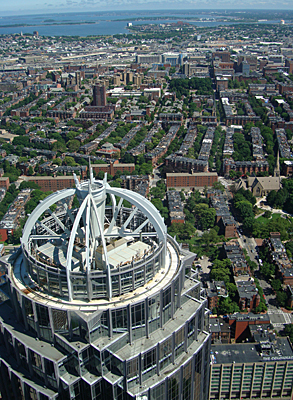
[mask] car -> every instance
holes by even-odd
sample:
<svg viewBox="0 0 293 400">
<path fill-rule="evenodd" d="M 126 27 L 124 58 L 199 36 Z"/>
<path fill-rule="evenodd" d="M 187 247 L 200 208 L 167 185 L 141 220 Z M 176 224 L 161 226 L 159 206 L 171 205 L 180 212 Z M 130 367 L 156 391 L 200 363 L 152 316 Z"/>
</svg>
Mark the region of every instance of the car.
<svg viewBox="0 0 293 400">
<path fill-rule="evenodd" d="M 246 243 L 246 239 L 244 239 L 244 243 Z"/>
</svg>

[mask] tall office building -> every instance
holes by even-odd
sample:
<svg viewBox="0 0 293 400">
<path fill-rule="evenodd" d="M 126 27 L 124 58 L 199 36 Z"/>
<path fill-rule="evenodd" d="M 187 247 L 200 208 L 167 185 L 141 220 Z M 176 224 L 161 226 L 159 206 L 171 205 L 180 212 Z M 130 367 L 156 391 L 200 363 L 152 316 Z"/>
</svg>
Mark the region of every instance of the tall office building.
<svg viewBox="0 0 293 400">
<path fill-rule="evenodd" d="M 98 84 L 100 85 L 94 85 L 93 90 L 93 106 L 101 106 L 103 107 L 107 105 L 106 94 L 106 86 L 102 84 Z"/>
<path fill-rule="evenodd" d="M 30 399 L 49 400 L 58 399 L 177 400 L 206 400 L 208 396 L 210 340 L 207 303 L 192 265 L 194 254 L 181 250 L 176 241 L 168 235 L 163 220 L 155 207 L 141 195 L 125 189 L 111 187 L 107 182 L 94 180 L 90 170 L 90 180 L 79 183 L 76 178 L 76 187 L 53 193 L 40 203 L 29 217 L 24 228 L 21 248 L 12 255 L 1 260 L 7 269 L 7 283 L 1 288 L 9 299 L 0 305 L 0 389 L 3 400 Z M 74 195 L 81 205 L 74 210 L 67 207 Z M 53 212 L 49 208 L 57 202 L 60 206 Z M 131 204 L 131 208 L 123 207 L 124 199 Z"/>
</svg>

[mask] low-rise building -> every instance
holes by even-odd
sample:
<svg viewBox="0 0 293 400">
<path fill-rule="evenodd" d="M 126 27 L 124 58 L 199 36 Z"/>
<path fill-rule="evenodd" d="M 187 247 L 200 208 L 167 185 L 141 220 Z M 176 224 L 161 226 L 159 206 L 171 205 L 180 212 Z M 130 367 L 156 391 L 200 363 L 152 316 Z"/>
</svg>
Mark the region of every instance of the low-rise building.
<svg viewBox="0 0 293 400">
<path fill-rule="evenodd" d="M 250 280 L 246 280 L 244 281 L 237 281 L 235 282 L 237 287 L 239 298 L 239 306 L 240 310 L 244 310 L 251 311 L 257 307 L 259 305 L 260 301 L 260 296 L 257 289 L 255 284 L 254 281 Z"/>
<path fill-rule="evenodd" d="M 121 187 L 138 193 L 145 197 L 146 197 L 149 192 L 149 176 L 147 175 L 122 175 L 120 176 L 121 182 Z"/>
<path fill-rule="evenodd" d="M 183 210 L 183 204 L 180 195 L 181 194 L 177 191 L 172 190 L 167 192 L 167 199 L 169 212 L 170 222 L 171 224 L 176 222 L 177 223 L 184 223 L 185 221 L 185 216 Z"/>
<path fill-rule="evenodd" d="M 227 298 L 228 296 L 228 292 L 224 281 L 208 281 L 206 290 L 208 301 L 208 307 L 211 311 L 213 308 L 217 308 L 220 296 L 221 297 Z"/>
<path fill-rule="evenodd" d="M 210 204 L 216 211 L 216 222 L 220 229 L 219 233 L 224 235 L 226 238 L 237 237 L 237 229 L 234 217 L 230 213 L 227 203 L 221 191 L 213 189 L 209 189 L 207 192 L 207 197 L 210 198 Z"/>
<path fill-rule="evenodd" d="M 231 329 L 231 338 L 235 342 L 241 342 L 251 338 L 252 334 L 251 333 L 251 328 L 255 327 L 259 330 L 267 330 L 271 329 L 270 318 L 268 314 L 256 314 L 249 312 L 245 314 L 241 313 L 235 313 L 229 316 L 229 325 Z"/>
<path fill-rule="evenodd" d="M 120 149 L 113 146 L 115 145 L 112 144 L 107 142 L 102 145 L 100 149 L 96 151 L 97 154 L 106 158 L 118 158 L 120 154 Z"/>
<path fill-rule="evenodd" d="M 30 198 L 31 189 L 25 189 L 20 192 L 12 203 L 0 222 L 0 241 L 6 241 L 9 236 L 13 235 L 13 233 L 18 226 L 18 222 L 21 217 L 25 217 L 25 212 L 24 207 Z"/>
</svg>

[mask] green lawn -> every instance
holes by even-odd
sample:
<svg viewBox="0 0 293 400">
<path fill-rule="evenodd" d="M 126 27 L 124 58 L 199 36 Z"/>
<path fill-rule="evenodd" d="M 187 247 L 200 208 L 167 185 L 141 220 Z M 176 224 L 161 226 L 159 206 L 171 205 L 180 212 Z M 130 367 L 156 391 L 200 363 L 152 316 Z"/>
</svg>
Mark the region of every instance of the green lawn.
<svg viewBox="0 0 293 400">
<path fill-rule="evenodd" d="M 259 218 L 255 219 L 261 223 L 266 224 L 273 219 L 273 220 L 278 218 L 282 216 L 281 215 L 276 213 L 271 215 L 273 216 L 269 219 L 262 216 L 258 217 Z"/>
</svg>

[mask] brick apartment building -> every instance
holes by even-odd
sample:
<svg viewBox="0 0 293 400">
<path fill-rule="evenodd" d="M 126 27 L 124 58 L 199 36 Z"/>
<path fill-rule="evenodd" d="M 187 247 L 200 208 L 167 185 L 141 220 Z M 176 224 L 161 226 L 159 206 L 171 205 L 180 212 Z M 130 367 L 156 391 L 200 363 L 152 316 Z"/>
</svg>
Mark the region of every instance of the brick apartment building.
<svg viewBox="0 0 293 400">
<path fill-rule="evenodd" d="M 240 310 L 244 310 L 251 311 L 257 307 L 260 303 L 260 296 L 256 287 L 253 281 L 249 280 L 248 281 L 244 280 L 246 281 L 236 281 L 237 291 L 238 289 L 239 301 L 239 306 Z"/>
<path fill-rule="evenodd" d="M 45 192 L 52 191 L 54 191 L 53 192 L 64 189 L 68 188 L 75 187 L 75 183 L 74 178 L 73 176 L 58 176 L 54 177 L 48 176 L 20 176 L 22 177 L 24 181 L 37 183 L 36 184 L 41 188 L 39 189 Z M 78 176 L 78 180 L 80 180 L 80 177 Z"/>
<path fill-rule="evenodd" d="M 226 159 L 225 158 L 223 167 L 225 176 L 229 175 L 230 170 L 232 170 L 236 172 L 240 172 L 242 174 L 250 173 L 267 172 L 269 171 L 269 165 L 267 161 L 266 160 L 258 161 L 235 161 L 232 159 Z"/>
<path fill-rule="evenodd" d="M 250 313 L 246 314 L 236 313 L 229 316 L 229 325 L 231 329 L 231 335 L 236 342 L 240 342 L 244 340 L 250 336 L 249 327 L 252 325 L 265 325 L 270 324 L 270 318 L 268 314 L 256 314 Z"/>
<path fill-rule="evenodd" d="M 198 187 L 212 187 L 213 183 L 218 181 L 218 174 L 213 172 L 200 172 L 196 173 L 166 173 L 167 183 L 167 189 L 172 188 L 184 188 L 188 189 Z"/>
<path fill-rule="evenodd" d="M 117 171 L 119 171 L 123 173 L 130 173 L 134 171 L 135 169 L 135 165 L 134 163 L 124 164 L 120 163 L 116 160 L 115 162 L 111 162 L 108 164 L 93 164 L 92 167 L 93 171 L 96 176 L 99 172 L 103 172 L 111 175 L 114 176 L 116 175 Z"/>
<path fill-rule="evenodd" d="M 9 179 L 9 177 L 0 177 L 0 188 L 6 188 L 4 189 L 8 190 L 10 182 Z"/>
<path fill-rule="evenodd" d="M 227 289 L 224 281 L 208 281 L 207 284 L 206 292 L 208 300 L 208 307 L 211 311 L 212 310 L 218 306 L 219 298 L 222 297 L 227 298 L 228 296 L 229 298 Z"/>
</svg>

